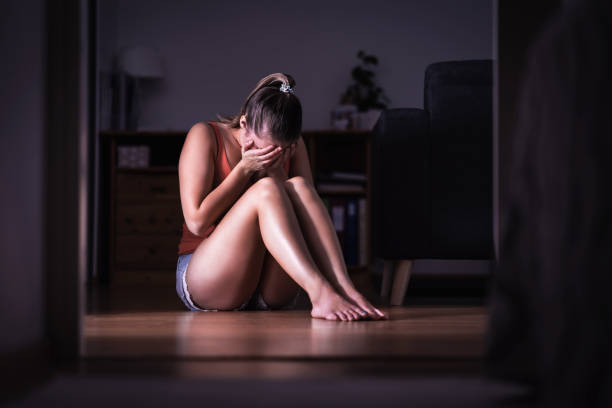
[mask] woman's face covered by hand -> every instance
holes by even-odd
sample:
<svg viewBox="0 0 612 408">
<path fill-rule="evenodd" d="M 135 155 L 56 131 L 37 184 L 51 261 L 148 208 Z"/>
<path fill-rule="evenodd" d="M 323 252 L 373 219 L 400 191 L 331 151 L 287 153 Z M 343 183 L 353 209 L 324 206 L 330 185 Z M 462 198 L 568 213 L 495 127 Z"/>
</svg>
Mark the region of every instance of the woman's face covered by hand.
<svg viewBox="0 0 612 408">
<path fill-rule="evenodd" d="M 284 150 L 292 148 L 290 147 L 296 145 L 296 143 L 282 143 L 273 139 L 266 130 L 265 126 L 263 130 L 259 135 L 256 132 L 246 128 L 246 119 L 244 116 L 241 120 L 241 143 L 243 145 L 251 140 L 253 141 L 253 147 L 258 149 L 266 147 L 270 145 L 276 146 L 280 146 Z"/>
</svg>

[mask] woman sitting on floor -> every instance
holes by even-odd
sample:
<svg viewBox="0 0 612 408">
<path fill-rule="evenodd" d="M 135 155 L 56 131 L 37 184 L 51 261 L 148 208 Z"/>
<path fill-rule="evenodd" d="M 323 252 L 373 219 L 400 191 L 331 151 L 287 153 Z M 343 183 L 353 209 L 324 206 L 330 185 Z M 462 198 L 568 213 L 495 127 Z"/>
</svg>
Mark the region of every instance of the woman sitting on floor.
<svg viewBox="0 0 612 408">
<path fill-rule="evenodd" d="M 177 292 L 189 309 L 203 311 L 259 309 L 290 309 L 295 307 L 300 286 L 306 291 L 312 304 L 311 317 L 333 320 L 383 319 L 388 317 L 356 290 L 348 275 L 338 238 L 326 208 L 314 188 L 306 147 L 300 136 L 302 117 L 301 103 L 294 93 L 295 82 L 291 76 L 279 73 L 263 78 L 247 98 L 237 116 L 219 118 L 218 122 L 196 123 L 187 134 L 179 160 L 180 197 L 184 220 L 177 267 Z"/>
</svg>

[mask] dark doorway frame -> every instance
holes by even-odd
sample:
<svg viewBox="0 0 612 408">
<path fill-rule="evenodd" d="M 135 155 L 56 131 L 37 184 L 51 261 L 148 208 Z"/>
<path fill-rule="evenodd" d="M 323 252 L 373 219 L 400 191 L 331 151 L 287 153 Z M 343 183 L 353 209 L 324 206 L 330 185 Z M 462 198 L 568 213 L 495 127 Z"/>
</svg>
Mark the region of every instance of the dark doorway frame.
<svg viewBox="0 0 612 408">
<path fill-rule="evenodd" d="M 92 195 L 94 185 L 91 181 L 94 167 L 92 142 L 95 131 L 95 63 L 95 0 L 61 0 L 46 2 L 46 60 L 47 64 L 45 125 L 46 133 L 44 140 L 45 164 L 44 189 L 45 211 L 43 263 L 45 268 L 46 288 L 45 314 L 48 343 L 52 359 L 77 359 L 82 353 L 82 318 L 84 311 L 84 288 L 88 270 L 92 263 Z"/>
<path fill-rule="evenodd" d="M 93 247 L 94 197 L 96 134 L 96 20 L 97 0 L 59 0 L 46 2 L 47 59 L 45 165 L 45 237 L 44 259 L 46 282 L 46 322 L 52 356 L 62 359 L 76 359 L 82 356 L 82 320 L 85 309 L 85 288 L 88 272 L 95 263 Z M 505 153 L 513 129 L 515 96 L 508 91 L 517 88 L 524 59 L 517 63 L 516 56 L 524 56 L 530 42 L 552 12 L 560 6 L 561 0 L 547 1 L 536 7 L 530 2 L 512 2 L 493 0 L 494 114 L 493 170 L 494 180 L 494 206 L 493 235 L 498 258 L 500 226 L 503 215 Z M 522 23 L 521 35 L 515 35 L 514 25 L 519 18 Z M 527 26 L 524 24 L 526 15 L 530 15 Z M 524 13 L 527 9 L 535 12 Z"/>
</svg>

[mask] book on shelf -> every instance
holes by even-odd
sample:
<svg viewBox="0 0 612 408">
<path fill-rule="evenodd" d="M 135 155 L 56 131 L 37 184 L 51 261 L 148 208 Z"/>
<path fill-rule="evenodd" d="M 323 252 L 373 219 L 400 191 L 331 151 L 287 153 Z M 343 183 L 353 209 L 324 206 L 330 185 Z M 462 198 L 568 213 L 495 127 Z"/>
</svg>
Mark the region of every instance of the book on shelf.
<svg viewBox="0 0 612 408">
<path fill-rule="evenodd" d="M 367 181 L 367 176 L 363 173 L 339 172 L 324 172 L 317 175 L 317 181 L 322 182 L 332 183 L 349 184 L 358 184 L 365 185 Z"/>
<path fill-rule="evenodd" d="M 361 172 L 350 172 L 334 171 L 329 173 L 329 177 L 334 180 L 354 181 L 359 182 L 366 182 L 367 178 L 366 174 Z"/>
<path fill-rule="evenodd" d="M 316 187 L 319 192 L 322 193 L 347 192 L 345 193 L 365 193 L 366 189 L 363 185 L 350 183 L 337 183 L 323 182 L 319 182 Z"/>
<path fill-rule="evenodd" d="M 339 192 L 360 194 L 366 191 L 367 178 L 365 174 L 366 173 L 354 172 L 331 171 L 333 172 L 325 172 L 318 175 L 316 185 L 319 192 L 324 193 L 335 193 Z"/>
<path fill-rule="evenodd" d="M 323 200 L 327 207 L 339 240 L 347 266 L 366 265 L 368 253 L 367 250 L 368 241 L 367 236 L 366 199 L 362 197 L 325 197 Z"/>
</svg>

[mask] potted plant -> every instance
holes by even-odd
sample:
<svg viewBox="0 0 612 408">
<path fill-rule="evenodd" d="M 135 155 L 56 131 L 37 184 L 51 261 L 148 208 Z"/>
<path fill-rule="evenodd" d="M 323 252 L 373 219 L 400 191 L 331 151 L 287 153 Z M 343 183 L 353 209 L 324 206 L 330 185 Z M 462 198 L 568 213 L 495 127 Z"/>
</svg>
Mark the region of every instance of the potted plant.
<svg viewBox="0 0 612 408">
<path fill-rule="evenodd" d="M 374 68 L 378 65 L 378 57 L 366 54 L 363 50 L 359 50 L 357 56 L 360 60 L 360 64 L 356 66 L 351 70 L 352 82 L 340 98 L 341 105 L 355 105 L 357 112 L 356 128 L 370 130 L 375 124 L 382 110 L 386 109 L 389 99 L 385 94 L 381 87 L 376 85 Z"/>
</svg>

